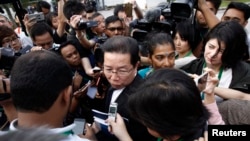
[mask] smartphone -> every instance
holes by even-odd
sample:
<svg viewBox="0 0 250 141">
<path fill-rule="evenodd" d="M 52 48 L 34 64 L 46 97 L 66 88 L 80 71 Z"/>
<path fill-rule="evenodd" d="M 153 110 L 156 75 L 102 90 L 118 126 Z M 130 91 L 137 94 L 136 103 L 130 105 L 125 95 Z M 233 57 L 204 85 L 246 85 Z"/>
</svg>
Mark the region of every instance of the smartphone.
<svg viewBox="0 0 250 141">
<path fill-rule="evenodd" d="M 80 92 L 82 92 L 86 90 L 91 84 L 91 83 L 90 79 L 84 86 L 79 89 Z"/>
<path fill-rule="evenodd" d="M 43 13 L 41 11 L 40 13 L 30 14 L 28 14 L 28 18 L 31 19 L 35 19 L 37 23 L 38 22 L 45 21 L 45 17 Z"/>
<path fill-rule="evenodd" d="M 194 79 L 195 82 L 197 86 L 200 91 L 203 91 L 206 87 L 208 75 L 208 73 L 206 72 L 204 73 L 197 78 Z"/>
<path fill-rule="evenodd" d="M 118 105 L 117 103 L 111 103 L 109 107 L 108 118 L 109 119 L 114 120 L 112 121 L 116 121 L 116 117 Z"/>
<path fill-rule="evenodd" d="M 86 129 L 85 131 L 85 126 L 86 122 L 85 119 L 81 118 L 76 118 L 75 117 L 74 122 L 76 126 L 73 128 L 73 132 L 77 134 L 81 134 L 85 135 Z"/>
<path fill-rule="evenodd" d="M 132 17 L 132 4 L 131 3 L 128 3 L 124 4 L 124 6 L 125 12 L 127 17 Z"/>
</svg>

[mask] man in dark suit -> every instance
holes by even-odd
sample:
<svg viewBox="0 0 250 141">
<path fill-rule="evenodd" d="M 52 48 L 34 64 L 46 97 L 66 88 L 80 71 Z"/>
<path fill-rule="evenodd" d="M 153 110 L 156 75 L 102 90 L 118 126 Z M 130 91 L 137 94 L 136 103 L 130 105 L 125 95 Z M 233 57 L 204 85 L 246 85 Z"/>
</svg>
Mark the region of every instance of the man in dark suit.
<svg viewBox="0 0 250 141">
<path fill-rule="evenodd" d="M 137 73 L 137 67 L 138 69 L 140 59 L 139 54 L 139 49 L 136 40 L 130 37 L 120 36 L 116 36 L 109 39 L 104 43 L 102 47 L 104 54 L 103 67 L 103 71 L 105 75 L 111 86 L 111 87 L 106 95 L 105 112 L 108 112 L 108 110 L 110 103 L 114 102 L 118 103 L 118 108 L 117 112 L 123 117 L 129 120 L 125 122 L 129 133 L 133 140 L 134 141 L 146 141 L 157 140 L 151 136 L 147 131 L 146 127 L 140 123 L 131 118 L 128 112 L 127 107 L 127 103 L 129 96 L 133 94 L 138 86 L 143 80 Z M 102 131 L 97 134 L 98 141 L 116 141 L 118 140 L 115 136 L 104 134 Z"/>
</svg>

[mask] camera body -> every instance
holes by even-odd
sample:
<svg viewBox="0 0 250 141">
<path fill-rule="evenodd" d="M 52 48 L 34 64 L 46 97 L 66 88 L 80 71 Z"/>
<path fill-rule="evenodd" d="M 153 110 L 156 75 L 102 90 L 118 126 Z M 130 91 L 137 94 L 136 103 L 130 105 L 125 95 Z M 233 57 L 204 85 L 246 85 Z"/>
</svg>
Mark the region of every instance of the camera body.
<svg viewBox="0 0 250 141">
<path fill-rule="evenodd" d="M 77 24 L 77 29 L 82 30 L 87 28 L 87 22 L 85 20 L 81 19 Z"/>
<path fill-rule="evenodd" d="M 172 31 L 174 31 L 176 24 L 177 23 L 185 19 L 190 19 L 193 11 L 194 10 L 192 9 L 197 7 L 197 0 L 177 0 L 171 3 L 164 3 L 164 4 L 157 7 L 152 11 L 147 11 L 149 12 L 148 16 L 146 13 L 146 19 L 141 19 L 136 21 L 132 28 L 137 28 L 141 30 L 144 30 L 148 32 L 154 31 L 170 33 L 171 35 Z M 158 22 L 159 16 L 159 8 L 160 10 L 160 14 L 165 17 L 163 18 L 166 20 Z M 157 19 L 156 21 L 154 20 L 152 22 L 152 19 Z"/>
<path fill-rule="evenodd" d="M 77 24 L 77 30 L 85 30 L 85 29 L 98 26 L 98 22 L 96 21 L 87 21 L 83 19 L 81 19 Z"/>
<path fill-rule="evenodd" d="M 177 0 L 171 4 L 171 12 L 173 16 L 173 18 L 185 19 L 190 17 L 191 13 L 192 15 L 193 8 L 197 8 L 198 2 L 198 0 Z"/>
<path fill-rule="evenodd" d="M 4 70 L 7 77 L 10 75 L 10 72 L 13 66 L 16 59 L 23 54 L 25 54 L 29 52 L 32 47 L 30 46 L 28 46 L 24 48 L 17 53 L 15 53 L 15 52 L 12 48 L 2 47 L 0 49 L 0 59 L 1 57 L 0 62 L 0 69 L 3 69 Z"/>
<path fill-rule="evenodd" d="M 102 44 L 109 38 L 106 36 L 102 36 L 97 38 L 97 43 Z"/>
</svg>

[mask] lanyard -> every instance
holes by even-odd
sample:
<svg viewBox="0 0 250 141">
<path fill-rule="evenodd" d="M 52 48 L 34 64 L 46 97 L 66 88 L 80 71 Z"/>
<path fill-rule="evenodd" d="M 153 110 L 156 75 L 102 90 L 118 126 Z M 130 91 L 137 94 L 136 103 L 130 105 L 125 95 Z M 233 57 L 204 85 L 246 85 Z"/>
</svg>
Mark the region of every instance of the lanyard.
<svg viewBox="0 0 250 141">
<path fill-rule="evenodd" d="M 62 133 L 64 135 L 69 136 L 67 135 L 72 135 L 73 133 L 73 131 L 71 130 L 67 131 L 66 131 Z"/>
<path fill-rule="evenodd" d="M 223 71 L 223 67 L 220 67 L 219 73 L 218 76 L 219 82 L 222 76 Z M 204 63 L 203 68 L 204 69 L 206 67 L 206 63 Z"/>
</svg>

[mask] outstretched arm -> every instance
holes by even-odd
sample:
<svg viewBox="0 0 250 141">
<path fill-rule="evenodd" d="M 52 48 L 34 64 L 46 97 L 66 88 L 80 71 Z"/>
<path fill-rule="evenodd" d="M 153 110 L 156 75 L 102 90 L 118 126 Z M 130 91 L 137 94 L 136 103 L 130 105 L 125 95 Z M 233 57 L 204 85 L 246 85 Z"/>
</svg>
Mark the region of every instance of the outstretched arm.
<svg viewBox="0 0 250 141">
<path fill-rule="evenodd" d="M 204 16 L 209 28 L 211 29 L 212 28 L 220 22 L 220 21 L 216 16 L 209 8 L 206 3 L 206 0 L 198 0 L 198 8 L 202 13 Z"/>
<path fill-rule="evenodd" d="M 250 95 L 249 93 L 245 93 L 240 91 L 228 88 L 226 88 L 216 87 L 215 90 L 215 94 L 225 99 L 235 99 L 246 100 L 250 100 Z"/>
<path fill-rule="evenodd" d="M 218 79 L 215 73 L 215 72 L 210 69 L 205 69 L 205 71 L 207 71 L 209 75 L 208 75 L 206 87 L 204 91 L 203 92 L 205 93 L 204 104 L 208 110 L 211 114 L 210 118 L 208 120 L 208 124 L 213 125 L 224 125 L 225 123 L 222 118 L 221 114 L 219 112 L 217 104 L 215 98 L 215 87 L 216 87 L 218 83 Z"/>
</svg>

